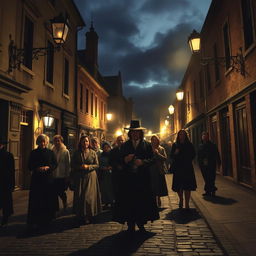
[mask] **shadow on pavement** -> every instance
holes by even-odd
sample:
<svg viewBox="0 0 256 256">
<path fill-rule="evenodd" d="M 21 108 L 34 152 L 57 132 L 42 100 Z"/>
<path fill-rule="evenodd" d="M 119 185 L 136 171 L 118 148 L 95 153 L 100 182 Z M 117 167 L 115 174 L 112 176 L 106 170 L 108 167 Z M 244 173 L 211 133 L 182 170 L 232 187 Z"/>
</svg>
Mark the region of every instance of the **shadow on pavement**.
<svg viewBox="0 0 256 256">
<path fill-rule="evenodd" d="M 238 202 L 236 201 L 238 200 L 235 200 L 231 198 L 226 198 L 221 196 L 217 196 L 217 195 L 213 197 L 211 196 L 204 196 L 203 199 L 207 201 L 211 202 L 215 204 L 230 205 Z"/>
<path fill-rule="evenodd" d="M 106 237 L 99 241 L 95 244 L 88 248 L 77 251 L 67 255 L 70 256 L 80 256 L 84 255 L 93 256 L 95 255 L 100 256 L 100 255 L 105 256 L 126 256 L 133 255 L 144 242 L 146 240 L 154 236 L 157 233 L 147 232 L 142 233 L 138 231 L 132 234 L 125 232 L 127 231 L 123 231 L 116 234 L 109 236 Z"/>
<path fill-rule="evenodd" d="M 196 209 L 192 208 L 188 209 L 190 210 L 184 209 L 175 209 L 170 212 L 166 215 L 165 219 L 172 220 L 179 224 L 186 224 L 188 223 L 202 218 L 201 216 Z"/>
</svg>

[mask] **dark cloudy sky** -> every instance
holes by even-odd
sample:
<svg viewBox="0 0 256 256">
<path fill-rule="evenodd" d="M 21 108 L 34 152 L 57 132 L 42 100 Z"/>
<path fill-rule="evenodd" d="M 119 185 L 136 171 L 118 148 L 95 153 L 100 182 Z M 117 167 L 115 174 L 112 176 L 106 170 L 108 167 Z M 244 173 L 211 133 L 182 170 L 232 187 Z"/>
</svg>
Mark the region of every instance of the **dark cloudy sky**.
<svg viewBox="0 0 256 256">
<path fill-rule="evenodd" d="M 200 31 L 209 7 L 211 0 L 74 0 L 87 26 L 79 33 L 79 49 L 85 48 L 85 39 L 84 34 L 90 27 L 91 20 L 93 20 L 94 27 L 99 37 L 99 68 L 102 75 L 116 75 L 120 69 L 122 76 L 125 97 L 133 97 L 135 104 L 134 108 L 139 118 L 141 118 L 143 126 L 157 131 L 159 128 L 159 119 L 158 110 L 162 104 L 168 105 L 171 103 L 175 90 L 180 84 L 190 56 L 190 52 L 187 43 L 187 38 L 193 29 Z"/>
</svg>

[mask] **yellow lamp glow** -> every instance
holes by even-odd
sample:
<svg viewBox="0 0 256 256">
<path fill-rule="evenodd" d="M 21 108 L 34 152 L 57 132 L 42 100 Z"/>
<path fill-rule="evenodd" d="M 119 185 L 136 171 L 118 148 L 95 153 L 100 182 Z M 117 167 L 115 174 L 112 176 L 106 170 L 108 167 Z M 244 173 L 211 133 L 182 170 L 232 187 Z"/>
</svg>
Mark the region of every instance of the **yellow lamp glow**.
<svg viewBox="0 0 256 256">
<path fill-rule="evenodd" d="M 184 91 L 182 90 L 178 90 L 176 93 L 176 97 L 178 101 L 179 101 L 183 100 L 184 96 Z"/>
<path fill-rule="evenodd" d="M 170 105 L 168 109 L 170 115 L 174 114 L 174 106 L 172 105 Z"/>
<path fill-rule="evenodd" d="M 193 30 L 188 39 L 188 41 L 190 48 L 193 54 L 194 53 L 199 52 L 200 50 L 200 34 L 195 30 Z"/>
</svg>

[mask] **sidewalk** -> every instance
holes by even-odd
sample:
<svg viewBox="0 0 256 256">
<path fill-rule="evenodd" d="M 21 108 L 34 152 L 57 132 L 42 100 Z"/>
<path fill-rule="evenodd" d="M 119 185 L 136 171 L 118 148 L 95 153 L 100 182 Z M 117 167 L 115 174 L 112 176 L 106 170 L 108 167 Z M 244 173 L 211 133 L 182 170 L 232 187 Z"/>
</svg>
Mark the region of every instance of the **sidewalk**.
<svg viewBox="0 0 256 256">
<path fill-rule="evenodd" d="M 205 197 L 202 196 L 204 183 L 199 169 L 195 168 L 198 188 L 197 191 L 192 193 L 192 198 L 195 204 L 206 220 L 215 235 L 217 239 L 229 256 L 256 256 L 256 193 L 249 189 L 235 183 L 227 178 L 217 175 L 216 182 L 218 189 L 216 193 L 217 198 Z"/>
</svg>

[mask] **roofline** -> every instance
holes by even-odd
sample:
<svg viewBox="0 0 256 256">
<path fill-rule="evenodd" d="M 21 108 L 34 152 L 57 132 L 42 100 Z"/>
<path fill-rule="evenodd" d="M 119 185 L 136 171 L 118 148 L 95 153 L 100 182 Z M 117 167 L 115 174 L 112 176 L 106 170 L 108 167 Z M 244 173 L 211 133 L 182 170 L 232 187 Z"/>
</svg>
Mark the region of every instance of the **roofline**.
<svg viewBox="0 0 256 256">
<path fill-rule="evenodd" d="M 99 89 L 108 97 L 110 96 L 108 92 L 103 88 L 104 87 L 100 85 L 90 74 L 83 65 L 79 64 L 78 63 L 78 68 L 80 69 L 89 76 L 90 79 L 94 81 L 94 83 L 98 88 Z"/>
<path fill-rule="evenodd" d="M 74 0 L 71 0 L 71 2 L 74 7 L 74 8 L 78 15 L 78 19 L 79 18 L 81 22 L 80 26 L 86 26 L 86 23 L 84 21 L 83 17 L 82 17 L 80 12 L 75 3 L 74 4 Z"/>
</svg>

